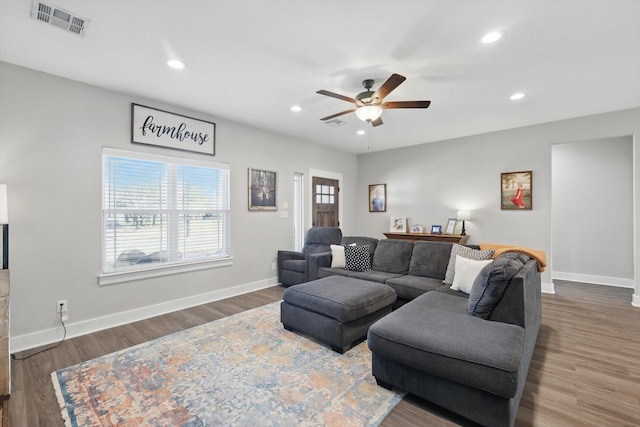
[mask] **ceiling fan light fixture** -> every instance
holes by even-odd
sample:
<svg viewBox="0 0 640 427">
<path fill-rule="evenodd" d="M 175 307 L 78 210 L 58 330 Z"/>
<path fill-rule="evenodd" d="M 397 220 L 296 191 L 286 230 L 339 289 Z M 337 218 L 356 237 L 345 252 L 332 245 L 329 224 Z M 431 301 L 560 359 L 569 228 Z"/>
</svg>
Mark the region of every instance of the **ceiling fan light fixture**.
<svg viewBox="0 0 640 427">
<path fill-rule="evenodd" d="M 376 105 L 365 105 L 357 108 L 355 112 L 358 118 L 363 121 L 367 122 L 371 122 L 379 118 L 382 112 L 382 108 Z"/>
</svg>

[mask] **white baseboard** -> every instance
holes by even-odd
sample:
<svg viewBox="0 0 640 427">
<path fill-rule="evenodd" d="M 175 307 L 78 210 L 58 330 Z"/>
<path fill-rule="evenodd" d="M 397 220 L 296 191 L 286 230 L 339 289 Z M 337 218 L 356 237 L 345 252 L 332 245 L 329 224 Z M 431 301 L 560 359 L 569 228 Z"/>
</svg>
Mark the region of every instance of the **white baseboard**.
<svg viewBox="0 0 640 427">
<path fill-rule="evenodd" d="M 634 294 L 632 297 L 632 305 L 640 308 L 640 294 Z"/>
<path fill-rule="evenodd" d="M 542 293 L 555 294 L 555 287 L 553 282 L 549 283 L 542 282 L 541 285 L 541 291 Z"/>
<path fill-rule="evenodd" d="M 278 283 L 277 278 L 273 277 L 268 279 L 209 292 L 180 299 L 144 307 L 124 312 L 115 313 L 110 315 L 73 323 L 66 324 L 67 332 L 67 339 L 130 323 L 137 321 L 191 307 L 243 294 L 274 286 Z M 10 348 L 12 353 L 18 352 L 57 342 L 62 339 L 63 333 L 62 328 L 58 326 L 53 328 L 17 336 L 11 336 L 10 341 Z"/>
<path fill-rule="evenodd" d="M 562 280 L 609 286 L 613 286 L 627 288 L 635 288 L 635 284 L 633 279 L 601 276 L 581 274 L 576 273 L 556 272 L 551 273 L 554 280 Z"/>
</svg>

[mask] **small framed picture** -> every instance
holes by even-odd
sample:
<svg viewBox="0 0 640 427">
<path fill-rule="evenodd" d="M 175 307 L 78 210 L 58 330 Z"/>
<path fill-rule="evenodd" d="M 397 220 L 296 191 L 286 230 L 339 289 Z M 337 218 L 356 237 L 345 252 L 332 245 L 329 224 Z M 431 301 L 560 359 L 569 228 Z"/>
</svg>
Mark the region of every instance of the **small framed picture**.
<svg viewBox="0 0 640 427">
<path fill-rule="evenodd" d="M 369 212 L 386 212 L 386 184 L 375 184 L 373 185 L 369 185 Z"/>
<path fill-rule="evenodd" d="M 448 220 L 447 225 L 445 230 L 445 234 L 451 235 L 454 234 L 455 227 L 457 223 L 457 219 L 451 218 L 449 219 Z"/>
<path fill-rule="evenodd" d="M 400 217 L 392 216 L 390 219 L 390 231 L 393 232 L 406 232 L 406 217 Z"/>
<path fill-rule="evenodd" d="M 521 172 L 513 172 L 501 173 L 501 210 L 532 210 L 532 171 L 523 171 Z"/>
<path fill-rule="evenodd" d="M 442 234 L 442 226 L 440 225 L 432 225 L 431 228 L 431 234 Z"/>
<path fill-rule="evenodd" d="M 248 205 L 250 211 L 256 210 L 259 211 L 277 210 L 276 198 L 277 182 L 277 172 L 250 168 L 248 170 Z"/>
<path fill-rule="evenodd" d="M 420 224 L 416 224 L 412 226 L 411 231 L 411 232 L 416 233 L 424 233 L 424 226 Z"/>
</svg>

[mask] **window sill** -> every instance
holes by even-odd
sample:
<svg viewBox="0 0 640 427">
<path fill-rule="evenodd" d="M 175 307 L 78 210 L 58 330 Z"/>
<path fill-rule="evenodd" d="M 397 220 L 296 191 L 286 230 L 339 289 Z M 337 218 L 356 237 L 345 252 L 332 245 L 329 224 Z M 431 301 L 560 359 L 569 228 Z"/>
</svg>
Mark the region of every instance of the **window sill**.
<svg viewBox="0 0 640 427">
<path fill-rule="evenodd" d="M 233 265 L 233 257 L 212 261 L 197 262 L 185 264 L 160 266 L 147 269 L 113 273 L 100 274 L 98 277 L 98 284 L 102 286 L 137 280 L 157 277 L 215 268 L 225 267 Z"/>
</svg>

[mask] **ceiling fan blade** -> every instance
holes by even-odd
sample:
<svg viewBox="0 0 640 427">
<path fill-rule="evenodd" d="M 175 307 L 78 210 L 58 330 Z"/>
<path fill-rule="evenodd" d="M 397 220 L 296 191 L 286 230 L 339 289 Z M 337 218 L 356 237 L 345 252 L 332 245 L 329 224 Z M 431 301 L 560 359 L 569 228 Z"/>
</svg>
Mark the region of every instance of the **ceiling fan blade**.
<svg viewBox="0 0 640 427">
<path fill-rule="evenodd" d="M 355 111 L 355 109 L 349 109 L 326 117 L 319 119 L 323 121 L 329 120 L 342 115 L 350 113 Z"/>
<path fill-rule="evenodd" d="M 375 127 L 379 126 L 383 124 L 381 117 L 380 117 L 370 123 L 373 125 L 371 126 Z"/>
<path fill-rule="evenodd" d="M 385 97 L 402 83 L 406 80 L 406 77 L 393 73 L 387 80 L 380 88 L 378 88 L 374 95 L 374 99 L 377 98 L 381 102 Z"/>
<path fill-rule="evenodd" d="M 355 105 L 356 100 L 353 98 L 342 95 L 332 92 L 324 90 L 320 90 L 316 92 L 316 93 L 335 98 L 343 100 L 347 102 L 354 103 Z"/>
<path fill-rule="evenodd" d="M 406 108 L 428 108 L 431 102 L 432 101 L 397 101 L 393 102 L 387 102 L 380 105 L 383 109 Z"/>
</svg>

